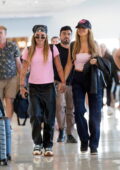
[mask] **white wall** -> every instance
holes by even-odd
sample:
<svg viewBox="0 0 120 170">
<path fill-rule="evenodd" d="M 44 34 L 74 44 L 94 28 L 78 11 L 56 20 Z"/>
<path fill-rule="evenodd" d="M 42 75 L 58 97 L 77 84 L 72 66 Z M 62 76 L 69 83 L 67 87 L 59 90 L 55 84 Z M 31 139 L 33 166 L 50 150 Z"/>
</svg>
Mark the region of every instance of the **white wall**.
<svg viewBox="0 0 120 170">
<path fill-rule="evenodd" d="M 32 32 L 32 27 L 36 24 L 49 24 L 51 20 L 51 17 L 40 17 L 38 18 L 17 18 L 0 19 L 0 25 L 5 25 L 8 29 L 8 37 L 13 37 L 28 36 L 28 37 L 31 36 Z"/>
<path fill-rule="evenodd" d="M 87 19 L 91 21 L 94 34 L 95 38 L 98 39 L 118 39 L 120 36 L 120 21 L 119 23 L 120 11 L 119 9 L 120 5 L 120 0 L 114 0 L 116 1 L 110 0 L 86 0 L 85 2 L 75 7 L 60 11 L 61 12 L 56 13 L 52 16 L 45 17 L 29 18 L 24 18 L 4 19 L 0 19 L 0 24 L 2 24 L 8 27 L 8 36 L 10 37 L 25 36 L 29 36 L 33 33 L 32 32 L 31 30 L 34 24 L 45 24 L 48 26 L 49 30 L 49 37 L 59 34 L 59 30 L 62 26 L 66 25 L 70 25 L 73 29 L 75 32 L 75 27 L 78 21 L 83 18 Z M 113 45 L 114 47 L 114 43 L 113 41 Z"/>
</svg>

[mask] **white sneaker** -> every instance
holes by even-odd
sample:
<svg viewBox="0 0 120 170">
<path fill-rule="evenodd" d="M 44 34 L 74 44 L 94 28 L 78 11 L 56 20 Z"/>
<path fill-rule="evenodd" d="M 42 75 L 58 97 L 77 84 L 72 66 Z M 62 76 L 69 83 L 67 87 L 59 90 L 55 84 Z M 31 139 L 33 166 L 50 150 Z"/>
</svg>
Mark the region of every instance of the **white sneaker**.
<svg viewBox="0 0 120 170">
<path fill-rule="evenodd" d="M 52 157 L 54 155 L 52 149 L 53 148 L 45 148 L 44 156 Z"/>
<path fill-rule="evenodd" d="M 112 107 L 108 106 L 107 109 L 107 113 L 108 115 L 112 115 L 113 113 L 114 112 Z"/>
<path fill-rule="evenodd" d="M 33 155 L 42 155 L 42 149 L 41 145 L 35 145 L 33 151 Z"/>
</svg>

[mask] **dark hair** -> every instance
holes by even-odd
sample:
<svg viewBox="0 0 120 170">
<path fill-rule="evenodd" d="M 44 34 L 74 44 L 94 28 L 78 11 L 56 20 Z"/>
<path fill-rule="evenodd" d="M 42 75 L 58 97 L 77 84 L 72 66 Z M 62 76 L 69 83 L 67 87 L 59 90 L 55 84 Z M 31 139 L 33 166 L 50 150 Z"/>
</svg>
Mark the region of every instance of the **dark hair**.
<svg viewBox="0 0 120 170">
<path fill-rule="evenodd" d="M 60 33 L 60 35 L 62 31 L 70 30 L 72 33 L 72 30 L 70 26 L 63 26 L 62 28 L 61 26 Z"/>
</svg>

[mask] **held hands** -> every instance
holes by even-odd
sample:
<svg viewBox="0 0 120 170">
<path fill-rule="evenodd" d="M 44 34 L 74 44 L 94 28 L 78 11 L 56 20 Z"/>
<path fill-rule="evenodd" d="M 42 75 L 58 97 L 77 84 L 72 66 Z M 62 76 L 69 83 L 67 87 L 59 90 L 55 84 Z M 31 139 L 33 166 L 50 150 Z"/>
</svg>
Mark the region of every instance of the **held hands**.
<svg viewBox="0 0 120 170">
<path fill-rule="evenodd" d="M 21 88 L 20 86 L 20 93 L 22 97 L 22 98 L 26 98 L 26 94 L 28 94 L 28 92 L 26 88 L 22 86 Z"/>
<path fill-rule="evenodd" d="M 90 64 L 92 65 L 96 65 L 97 63 L 97 59 L 94 58 L 90 60 Z"/>
<path fill-rule="evenodd" d="M 59 83 L 58 86 L 58 91 L 61 91 L 59 92 L 64 93 L 66 89 L 66 84 L 64 83 Z"/>
</svg>

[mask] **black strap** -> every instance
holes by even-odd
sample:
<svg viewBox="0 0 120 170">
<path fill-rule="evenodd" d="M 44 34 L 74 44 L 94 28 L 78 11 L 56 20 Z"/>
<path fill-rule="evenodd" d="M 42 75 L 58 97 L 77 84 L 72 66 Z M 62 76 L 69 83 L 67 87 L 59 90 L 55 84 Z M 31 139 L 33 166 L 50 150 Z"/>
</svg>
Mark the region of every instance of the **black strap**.
<svg viewBox="0 0 120 170">
<path fill-rule="evenodd" d="M 53 44 L 50 44 L 50 48 L 52 53 L 52 57 L 54 61 L 54 55 L 53 48 Z"/>
<path fill-rule="evenodd" d="M 72 56 L 74 44 L 76 42 L 72 41 L 74 42 L 71 42 L 70 46 L 70 50 L 71 58 L 73 61 L 73 56 Z"/>
<path fill-rule="evenodd" d="M 0 109 L 3 115 L 1 116 L 5 116 L 3 105 L 1 99 L 0 102 Z"/>
</svg>

